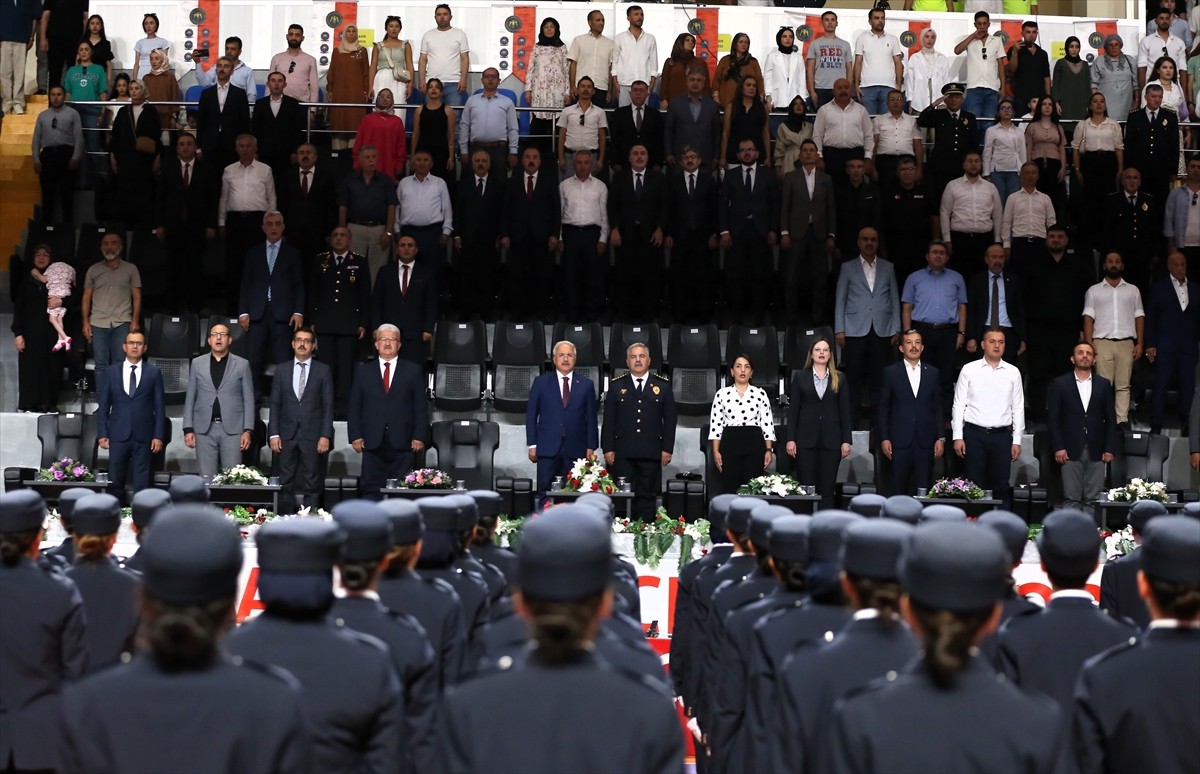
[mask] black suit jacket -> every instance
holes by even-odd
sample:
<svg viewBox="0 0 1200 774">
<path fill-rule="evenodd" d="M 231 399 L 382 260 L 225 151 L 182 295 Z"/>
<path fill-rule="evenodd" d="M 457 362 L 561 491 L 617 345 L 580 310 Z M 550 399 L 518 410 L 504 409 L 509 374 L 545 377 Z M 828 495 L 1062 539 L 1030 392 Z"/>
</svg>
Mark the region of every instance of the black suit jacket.
<svg viewBox="0 0 1200 774">
<path fill-rule="evenodd" d="M 798 371 L 793 378 L 790 386 L 787 439 L 803 449 L 839 449 L 842 443 L 852 443 L 852 429 L 848 387 L 844 374 L 839 373 L 840 380 L 839 389 L 836 393 L 828 386 L 823 397 L 818 397 L 813 381 L 813 370 L 809 368 Z"/>
<path fill-rule="evenodd" d="M 966 340 L 981 340 L 990 320 L 990 296 L 991 274 L 990 269 L 972 275 L 967 284 L 968 298 L 966 332 Z M 1015 332 L 1022 340 L 1026 340 L 1026 326 L 1025 313 L 1020 280 L 1011 273 L 1004 271 L 1002 277 L 1007 315 Z"/>
<path fill-rule="evenodd" d="M 1133 257 L 1146 257 L 1160 238 L 1163 224 L 1156 217 L 1156 203 L 1153 196 L 1141 191 L 1136 194 L 1136 204 L 1131 206 L 1123 189 L 1108 195 L 1105 199 L 1103 216 L 1104 230 L 1104 243 L 1121 252 L 1127 262 Z"/>
<path fill-rule="evenodd" d="M 666 234 L 676 240 L 682 240 L 688 233 L 698 232 L 705 236 L 715 236 L 717 231 L 718 186 L 709 167 L 702 166 L 696 170 L 695 194 L 688 195 L 687 172 L 680 167 L 670 173 L 667 184 L 669 214 L 666 220 Z"/>
<path fill-rule="evenodd" d="M 616 164 L 623 168 L 629 166 L 628 155 L 633 144 L 641 144 L 646 146 L 649 158 L 649 167 L 660 167 L 664 162 L 664 133 L 665 121 L 661 110 L 650 108 L 648 104 L 643 106 L 643 117 L 641 130 L 636 129 L 632 104 L 619 108 L 613 112 L 609 119 L 610 139 L 608 157 Z"/>
<path fill-rule="evenodd" d="M 1124 162 L 1126 167 L 1135 167 L 1141 172 L 1143 178 L 1171 178 L 1177 173 L 1179 159 L 1179 133 L 1178 118 L 1174 111 L 1159 109 L 1156 120 L 1152 125 L 1145 109 L 1140 109 L 1129 114 L 1126 125 Z"/>
<path fill-rule="evenodd" d="M 727 170 L 721 190 L 718 211 L 719 228 L 722 233 L 729 231 L 750 217 L 760 237 L 766 238 L 768 232 L 779 232 L 779 195 L 774 171 L 760 163 L 753 174 L 754 186 L 752 191 L 748 191 L 744 179 L 745 169 L 740 166 Z"/>
<path fill-rule="evenodd" d="M 294 358 L 277 365 L 270 395 L 269 408 L 268 438 L 278 436 L 285 441 L 298 437 L 308 439 L 323 437 L 333 440 L 333 385 L 330 367 L 310 357 L 303 398 L 297 400 L 293 386 L 296 363 Z M 316 455 L 315 445 L 302 451 Z"/>
<path fill-rule="evenodd" d="M 270 104 L 271 98 L 268 94 L 255 102 L 251 130 L 257 139 L 259 159 L 276 169 L 288 164 L 291 155 L 303 141 L 306 122 L 306 111 L 294 97 L 283 95 L 277 116 L 272 112 Z"/>
<path fill-rule="evenodd" d="M 202 152 L 212 161 L 222 156 L 236 155 L 235 147 L 236 137 L 240 134 L 250 132 L 251 126 L 248 98 L 244 89 L 230 84 L 223 111 L 220 107 L 216 85 L 203 89 L 198 102 L 197 123 L 197 141 Z"/>
<path fill-rule="evenodd" d="M 400 328 L 403 346 L 411 346 L 410 342 L 421 342 L 423 332 L 433 333 L 437 317 L 437 293 L 433 269 L 420 261 L 414 262 L 410 275 L 407 295 L 401 294 L 399 262 L 393 259 L 381 268 L 377 274 L 372 296 L 371 329 L 375 328 L 384 323 L 390 323 Z"/>
<path fill-rule="evenodd" d="M 924 128 L 933 128 L 935 132 L 935 141 L 933 149 L 929 152 L 927 161 L 930 168 L 939 174 L 948 178 L 958 177 L 961 173 L 962 159 L 968 150 L 978 150 L 980 146 L 977 117 L 966 110 L 960 110 L 958 120 L 954 119 L 949 110 L 931 106 L 924 109 L 917 117 L 918 125 Z"/>
<path fill-rule="evenodd" d="M 666 179 L 662 173 L 648 168 L 643 171 L 643 187 L 640 197 L 634 194 L 634 172 L 627 167 L 614 174 L 609 188 L 608 199 L 608 216 L 610 228 L 619 230 L 624 241 L 648 242 L 652 233 L 657 229 L 665 229 L 667 209 L 667 192 Z"/>
<path fill-rule="evenodd" d="M 505 197 L 509 194 L 501 178 L 491 177 L 485 184 L 483 197 L 478 194 L 475 173 L 467 172 L 459 183 L 453 211 L 454 237 L 461 237 L 465 245 L 494 246 L 500 232 Z"/>
<path fill-rule="evenodd" d="M 1116 453 L 1117 435 L 1113 386 L 1110 381 L 1093 373 L 1092 378 L 1092 394 L 1086 412 L 1079 396 L 1073 370 L 1050 381 L 1047 392 L 1047 423 L 1052 452 L 1066 450 L 1070 459 L 1076 461 L 1081 460 L 1084 444 L 1088 445 L 1090 459 L 1098 461 L 1103 453 Z"/>
<path fill-rule="evenodd" d="M 544 167 L 537 175 L 533 196 L 529 197 L 526 192 L 526 174 L 523 170 L 515 171 L 506 184 L 500 235 L 508 238 L 515 244 L 529 245 L 536 249 L 546 245 L 550 236 L 559 236 L 561 217 L 557 175 L 551 167 Z"/>
<path fill-rule="evenodd" d="M 126 105 L 120 109 L 113 120 L 111 136 L 109 142 L 109 152 L 115 156 L 119 164 L 138 156 L 152 157 L 148 154 L 141 154 L 136 149 L 136 138 L 150 138 L 156 143 L 156 155 L 161 149 L 161 124 L 157 109 L 145 104 L 135 124 L 132 111 L 132 105 Z"/>
<path fill-rule="evenodd" d="M 209 162 L 196 157 L 191 163 L 189 185 L 185 188 L 183 184 L 183 165 L 176 156 L 169 156 L 162 159 L 157 201 L 158 211 L 158 223 L 164 226 L 169 233 L 186 226 L 216 229 L 218 224 L 218 206 L 220 190 L 220 175 Z"/>
<path fill-rule="evenodd" d="M 325 250 L 326 239 L 337 224 L 337 184 L 331 172 L 325 167 L 319 165 L 314 167 L 309 177 L 309 189 L 307 194 L 302 192 L 299 167 L 289 166 L 282 172 L 275 175 L 278 208 L 283 213 L 287 227 L 284 239 L 298 248 L 305 259 Z"/>
<path fill-rule="evenodd" d="M 923 362 L 920 365 L 920 381 L 917 393 L 914 397 L 908 378 L 906 361 L 902 360 L 884 367 L 878 408 L 878 439 L 890 441 L 894 447 L 903 449 L 913 446 L 931 450 L 935 442 L 942 437 L 944 418 L 938 369 Z"/>
<path fill-rule="evenodd" d="M 252 323 L 261 321 L 266 313 L 268 305 L 267 296 L 269 287 L 272 298 L 270 304 L 274 322 L 287 322 L 296 313 L 303 314 L 305 297 L 303 271 L 299 252 L 285 242 L 281 242 L 273 271 L 268 270 L 266 241 L 249 249 L 246 253 L 239 298 L 239 314 L 248 314 Z"/>
<path fill-rule="evenodd" d="M 722 129 L 720 109 L 716 101 L 706 94 L 702 97 L 698 119 L 692 117 L 689 97 L 685 94 L 676 97 L 669 102 L 664 127 L 664 150 L 667 155 L 675 157 L 678 162 L 684 148 L 689 146 L 699 153 L 702 163 L 707 165 L 718 157 Z"/>
<path fill-rule="evenodd" d="M 366 450 L 378 449 L 386 434 L 392 449 L 407 450 L 413 440 L 428 442 L 428 409 L 425 394 L 425 379 L 421 368 L 412 362 L 399 358 L 395 359 L 389 392 L 383 390 L 379 358 L 374 358 L 357 366 L 348 404 L 348 434 L 351 441 L 363 439 Z"/>
<path fill-rule="evenodd" d="M 1177 352 L 1190 352 L 1194 357 L 1200 336 L 1200 284 L 1190 279 L 1186 281 L 1189 303 L 1186 310 L 1181 308 L 1174 286 L 1175 280 L 1169 276 L 1157 280 L 1150 289 L 1146 320 L 1146 346 Z"/>
</svg>

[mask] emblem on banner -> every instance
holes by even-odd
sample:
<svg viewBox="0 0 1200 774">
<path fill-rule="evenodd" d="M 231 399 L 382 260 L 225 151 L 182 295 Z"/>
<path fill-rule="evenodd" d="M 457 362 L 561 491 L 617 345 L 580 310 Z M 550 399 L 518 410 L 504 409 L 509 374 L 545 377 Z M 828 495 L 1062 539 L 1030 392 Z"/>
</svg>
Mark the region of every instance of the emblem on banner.
<svg viewBox="0 0 1200 774">
<path fill-rule="evenodd" d="M 687 31 L 694 36 L 699 37 L 705 30 L 706 26 L 704 21 L 699 18 L 691 18 L 687 25 Z"/>
<path fill-rule="evenodd" d="M 191 24 L 198 26 L 204 23 L 207 18 L 206 12 L 198 7 L 191 10 L 189 14 L 189 20 Z"/>
<path fill-rule="evenodd" d="M 795 30 L 796 39 L 802 42 L 807 42 L 813 38 L 813 30 L 807 23 Z"/>
<path fill-rule="evenodd" d="M 327 26 L 332 29 L 335 29 L 343 23 L 344 19 L 342 14 L 337 11 L 333 11 L 326 15 L 325 20 Z"/>
<path fill-rule="evenodd" d="M 900 43 L 906 48 L 911 48 L 916 44 L 917 40 L 915 33 L 910 30 L 904 30 L 899 37 Z"/>
<path fill-rule="evenodd" d="M 510 33 L 514 33 L 521 29 L 522 25 L 521 19 L 514 15 L 508 17 L 505 21 L 504 26 Z"/>
<path fill-rule="evenodd" d="M 1089 46 L 1094 49 L 1100 49 L 1104 44 L 1105 36 L 1098 31 L 1094 31 L 1089 35 L 1088 40 Z"/>
</svg>

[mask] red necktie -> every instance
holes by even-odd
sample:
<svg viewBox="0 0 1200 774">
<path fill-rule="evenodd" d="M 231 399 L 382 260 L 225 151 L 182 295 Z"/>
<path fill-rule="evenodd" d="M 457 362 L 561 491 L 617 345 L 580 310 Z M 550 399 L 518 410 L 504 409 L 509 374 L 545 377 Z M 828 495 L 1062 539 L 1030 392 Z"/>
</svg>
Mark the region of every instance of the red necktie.
<svg viewBox="0 0 1200 774">
<path fill-rule="evenodd" d="M 409 266 L 406 264 L 402 264 L 402 271 L 401 286 L 402 296 L 406 296 L 409 282 Z"/>
<path fill-rule="evenodd" d="M 183 174 L 183 185 L 185 190 L 189 188 L 190 184 L 190 162 L 185 162 Z"/>
<path fill-rule="evenodd" d="M 562 398 L 562 403 L 564 408 L 568 406 L 570 398 L 570 385 L 568 377 L 564 376 L 562 378 L 563 383 Z"/>
<path fill-rule="evenodd" d="M 528 198 L 532 198 L 534 193 L 534 180 L 533 175 L 527 175 L 527 187 L 526 192 Z"/>
<path fill-rule="evenodd" d="M 382 385 L 386 395 L 390 390 L 390 362 L 385 361 L 383 374 L 382 377 Z"/>
<path fill-rule="evenodd" d="M 308 171 L 302 171 L 302 178 L 301 189 L 303 194 L 307 194 L 309 190 L 309 186 L 308 175 L 311 173 Z"/>
</svg>

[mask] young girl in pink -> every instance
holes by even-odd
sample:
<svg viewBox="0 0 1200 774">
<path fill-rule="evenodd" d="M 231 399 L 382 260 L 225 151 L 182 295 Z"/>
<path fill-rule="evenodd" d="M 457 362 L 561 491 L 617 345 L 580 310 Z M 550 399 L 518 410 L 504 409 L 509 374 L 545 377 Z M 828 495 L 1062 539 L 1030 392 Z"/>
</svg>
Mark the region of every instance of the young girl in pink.
<svg viewBox="0 0 1200 774">
<path fill-rule="evenodd" d="M 31 270 L 31 276 L 46 284 L 49 297 L 47 310 L 49 322 L 56 330 L 58 337 L 56 344 L 52 347 L 52 351 L 63 349 L 70 351 L 72 340 L 64 331 L 63 321 L 66 311 L 62 300 L 70 295 L 76 276 L 75 270 L 69 264 L 59 261 L 52 263 L 42 272 L 35 268 Z"/>
</svg>

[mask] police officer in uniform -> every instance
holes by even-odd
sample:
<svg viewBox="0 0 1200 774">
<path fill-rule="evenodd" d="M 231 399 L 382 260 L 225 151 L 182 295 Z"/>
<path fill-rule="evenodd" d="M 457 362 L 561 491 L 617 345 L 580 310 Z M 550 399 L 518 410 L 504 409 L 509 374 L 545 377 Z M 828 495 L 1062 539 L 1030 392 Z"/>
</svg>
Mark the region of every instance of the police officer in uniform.
<svg viewBox="0 0 1200 774">
<path fill-rule="evenodd" d="M 514 600 L 519 615 L 529 622 L 536 646 L 523 665 L 516 665 L 451 689 L 444 699 L 440 746 L 445 756 L 443 768 L 450 771 L 562 771 L 578 769 L 582 760 L 595 771 L 682 772 L 684 748 L 678 721 L 669 692 L 661 684 L 636 679 L 606 664 L 592 646 L 595 632 L 611 608 L 611 534 L 602 521 L 554 509 L 527 524 L 518 551 L 518 570 Z M 564 722 L 562 707 L 570 706 L 570 722 Z"/>
<path fill-rule="evenodd" d="M 162 509 L 172 504 L 170 495 L 166 490 L 150 488 L 136 492 L 131 500 L 131 517 L 133 528 L 139 548 L 135 553 L 122 561 L 121 566 L 125 569 L 140 572 L 144 571 L 144 559 L 141 555 L 140 546 L 144 540 L 151 523 Z"/>
<path fill-rule="evenodd" d="M 656 500 L 662 489 L 661 473 L 672 457 L 676 430 L 677 414 L 671 386 L 664 376 L 648 373 L 651 364 L 648 346 L 636 342 L 627 348 L 627 364 L 629 373 L 611 381 L 605 402 L 601 443 L 606 463 L 614 475 L 629 478 L 634 493 L 633 516 L 649 523 L 655 518 Z"/>
<path fill-rule="evenodd" d="M 902 614 L 923 644 L 922 658 L 846 695 L 834 713 L 830 728 L 832 765 L 835 770 L 915 771 L 970 771 L 984 766 L 995 771 L 1055 771 L 1067 768 L 1069 756 L 1069 724 L 1052 700 L 1022 692 L 973 653 L 973 646 L 996 624 L 1009 571 L 1009 555 L 997 533 L 963 522 L 936 522 L 920 524 L 907 545 L 900 564 L 900 580 L 906 591 L 900 602 Z"/>
<path fill-rule="evenodd" d="M 36 563 L 47 510 L 43 498 L 30 488 L 0 494 L 0 677 L 0 770 L 50 770 L 56 767 L 56 749 L 60 742 L 60 693 L 67 681 L 80 677 L 87 669 L 87 652 L 84 646 L 85 624 L 82 599 L 74 583 L 57 572 L 47 572 Z"/>
<path fill-rule="evenodd" d="M 208 504 L 210 495 L 207 485 L 201 476 L 193 474 L 172 477 L 168 486 L 168 491 L 173 505 L 179 505 L 191 503 L 200 504 Z"/>
<path fill-rule="evenodd" d="M 479 519 L 478 507 L 474 498 L 466 494 L 446 496 L 444 499 L 454 504 L 458 513 L 457 525 L 461 546 L 459 554 L 453 564 L 454 568 L 473 572 L 483 579 L 488 588 L 489 608 L 489 620 L 495 620 L 511 612 L 505 598 L 507 582 L 503 574 L 495 567 L 482 561 L 471 553 L 470 548 L 473 535 Z"/>
<path fill-rule="evenodd" d="M 475 501 L 478 514 L 478 520 L 473 531 L 469 552 L 484 563 L 495 567 L 504 576 L 507 592 L 515 580 L 516 564 L 516 555 L 512 551 L 497 544 L 494 539 L 499 516 L 503 509 L 503 499 L 499 493 L 492 490 L 473 490 L 466 493 Z"/>
<path fill-rule="evenodd" d="M 377 587 L 381 602 L 390 610 L 409 614 L 420 623 L 434 650 L 438 691 L 459 680 L 464 666 L 466 634 L 461 598 L 447 582 L 433 578 L 421 578 L 414 570 L 422 544 L 424 525 L 418 507 L 410 500 L 388 499 L 380 502 L 391 523 L 393 544 L 387 556 L 387 565 Z"/>
<path fill-rule="evenodd" d="M 636 624 L 639 637 L 645 637 L 641 625 L 641 612 L 638 574 L 635 566 L 614 550 L 612 556 L 612 567 L 614 578 L 614 617 L 623 616 L 630 618 Z M 576 499 L 577 504 L 591 507 L 610 529 L 615 518 L 615 505 L 608 495 L 598 492 L 589 492 Z"/>
<path fill-rule="evenodd" d="M 119 663 L 125 653 L 132 652 L 139 623 L 139 606 L 142 593 L 142 580 L 138 574 L 121 568 L 110 554 L 120 526 L 120 501 L 110 494 L 93 494 L 77 501 L 74 510 L 76 561 L 65 573 L 77 586 L 84 602 L 84 611 L 87 624 L 84 642 L 88 653 L 88 672 L 93 673 Z"/>
<path fill-rule="evenodd" d="M 1136 547 L 1130 553 L 1105 563 L 1102 571 L 1100 605 L 1108 614 L 1130 620 L 1142 630 L 1150 624 L 1150 612 L 1139 589 L 1137 577 L 1141 566 L 1141 539 L 1151 519 L 1166 515 L 1168 511 L 1162 503 L 1152 500 L 1134 502 L 1128 512 L 1128 523 L 1132 530 Z"/>
<path fill-rule="evenodd" d="M 436 771 L 437 757 L 433 749 L 433 723 L 440 692 L 437 682 L 438 674 L 433 650 L 423 629 L 413 617 L 386 608 L 379 599 L 377 589 L 384 560 L 392 545 L 392 527 L 386 512 L 375 502 L 363 500 L 348 500 L 338 504 L 332 511 L 333 520 L 347 533 L 338 568 L 342 593 L 334 602 L 328 617 L 334 623 L 377 638 L 387 646 L 394 666 L 403 686 L 406 748 L 409 752 L 407 769 L 420 772 Z"/>
<path fill-rule="evenodd" d="M 61 737 L 40 742 L 47 750 L 61 742 L 59 771 L 173 771 L 183 767 L 197 771 L 307 771 L 311 767 L 309 733 L 299 687 L 292 676 L 281 670 L 225 655 L 220 643 L 233 618 L 243 551 L 238 531 L 213 507 L 190 504 L 170 507 L 143 543 L 144 581 L 142 651 L 128 662 L 91 676 L 67 689 L 61 726 L 51 717 L 40 724 L 42 729 L 62 728 Z"/>
<path fill-rule="evenodd" d="M 935 130 L 934 146 L 927 159 L 925 181 L 927 189 L 933 196 L 935 205 L 940 204 L 942 191 L 948 181 L 960 176 L 964 156 L 969 151 L 979 151 L 980 147 L 977 117 L 962 108 L 965 84 L 951 82 L 942 87 L 942 97 L 932 103 L 918 115 L 917 122 L 920 127 Z"/>
<path fill-rule="evenodd" d="M 386 646 L 377 639 L 327 621 L 326 616 L 333 603 L 332 573 L 346 535 L 336 524 L 314 519 L 298 519 L 265 523 L 256 536 L 259 569 L 258 594 L 266 606 L 265 613 L 245 623 L 227 639 L 230 653 L 288 670 L 300 683 L 312 729 L 311 768 L 324 771 L 400 771 L 406 758 L 403 692 Z"/>
<path fill-rule="evenodd" d="M 1066 718 L 1074 712 L 1074 687 L 1081 667 L 1086 660 L 1137 635 L 1134 625 L 1111 617 L 1098 609 L 1085 584 L 1097 565 L 1100 542 L 1093 517 L 1081 510 L 1056 510 L 1046 516 L 1037 542 L 1042 564 L 1050 580 L 1053 591 L 1046 609 L 1036 615 L 1019 617 L 1005 624 L 999 635 L 999 666 L 1018 686 L 1042 693 L 1057 701 Z"/>
<path fill-rule="evenodd" d="M 364 336 L 370 328 L 370 270 L 366 259 L 350 251 L 351 236 L 347 226 L 337 226 L 329 237 L 330 251 L 317 255 L 307 285 L 309 314 L 306 320 L 316 333 L 318 342 L 315 358 L 331 367 L 334 383 L 334 419 L 345 420 L 347 413 L 346 402 L 350 393 L 355 362 L 360 358 Z"/>
<path fill-rule="evenodd" d="M 1079 767 L 1086 774 L 1105 771 L 1200 771 L 1200 716 L 1195 707 L 1200 691 L 1200 520 L 1187 516 L 1161 516 L 1147 525 L 1144 536 L 1138 585 L 1153 618 L 1150 628 L 1142 636 L 1086 662 L 1075 690 L 1079 709 L 1075 716 L 1075 746 Z"/>
<path fill-rule="evenodd" d="M 74 530 L 73 519 L 74 506 L 80 499 L 95 494 L 93 490 L 82 487 L 73 487 L 67 489 L 60 494 L 57 506 L 60 522 L 68 537 L 57 546 L 47 549 L 42 552 L 47 559 L 55 563 L 64 570 L 74 564 L 75 557 L 73 535 Z"/>
<path fill-rule="evenodd" d="M 1004 543 L 1010 559 L 1010 566 L 1013 572 L 1022 563 L 1024 551 L 1029 539 L 1029 529 L 1024 519 L 1011 512 L 999 510 L 992 510 L 981 514 L 977 521 L 977 525 L 989 527 L 999 535 Z M 999 670 L 998 643 L 999 629 L 1014 618 L 1039 613 L 1044 607 L 1019 594 L 1014 580 L 1007 585 L 1001 601 L 1002 607 L 1001 617 L 996 631 L 986 636 L 981 642 L 979 648 L 986 660 Z"/>
<path fill-rule="evenodd" d="M 490 620 L 491 590 L 486 580 L 477 571 L 454 566 L 462 554 L 462 545 L 458 505 L 447 497 L 431 496 L 415 500 L 426 528 L 416 566 L 418 574 L 423 578 L 436 578 L 446 582 L 459 594 L 463 607 L 463 616 L 467 629 L 468 650 L 465 664 L 477 663 L 482 654 L 480 637 Z"/>
</svg>

